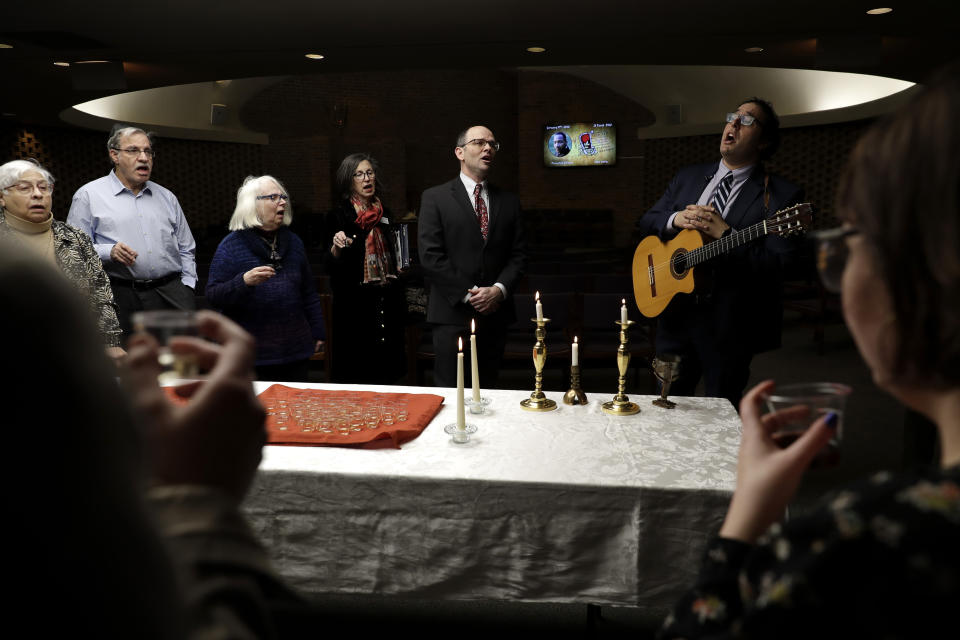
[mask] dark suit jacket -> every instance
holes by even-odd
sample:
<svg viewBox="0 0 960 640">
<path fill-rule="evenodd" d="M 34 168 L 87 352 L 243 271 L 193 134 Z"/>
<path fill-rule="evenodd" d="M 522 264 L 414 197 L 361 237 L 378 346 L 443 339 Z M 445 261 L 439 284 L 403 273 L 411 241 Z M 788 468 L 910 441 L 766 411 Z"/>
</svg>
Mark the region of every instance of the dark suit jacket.
<svg viewBox="0 0 960 640">
<path fill-rule="evenodd" d="M 779 347 L 782 321 L 782 275 L 798 257 L 798 241 L 768 235 L 731 251 L 695 268 L 696 294 L 709 304 L 696 306 L 691 295 L 679 294 L 659 317 L 658 350 L 678 349 L 685 337 L 677 327 L 690 327 L 689 314 L 700 314 L 702 328 L 731 350 L 755 353 Z M 801 188 L 773 175 L 768 176 L 769 207 L 764 207 L 764 181 L 768 175 L 759 163 L 742 188 L 725 219 L 735 231 L 759 222 L 777 211 L 802 201 L 803 192 Z M 676 235 L 664 228 L 671 214 L 697 202 L 717 168 L 717 162 L 687 167 L 678 172 L 659 201 L 644 216 L 638 224 L 643 235 L 656 235 L 666 242 Z"/>
<path fill-rule="evenodd" d="M 508 297 L 490 318 L 500 320 L 505 325 L 516 319 L 512 295 L 525 270 L 526 262 L 520 204 L 516 195 L 489 185 L 489 228 L 486 243 L 482 236 L 478 219 L 459 176 L 452 181 L 426 190 L 422 196 L 418 224 L 418 246 L 422 267 L 430 285 L 427 319 L 431 323 L 467 325 L 475 313 L 471 306 L 462 302 L 468 290 L 475 286 L 491 286 L 498 281 L 506 287 Z"/>
</svg>

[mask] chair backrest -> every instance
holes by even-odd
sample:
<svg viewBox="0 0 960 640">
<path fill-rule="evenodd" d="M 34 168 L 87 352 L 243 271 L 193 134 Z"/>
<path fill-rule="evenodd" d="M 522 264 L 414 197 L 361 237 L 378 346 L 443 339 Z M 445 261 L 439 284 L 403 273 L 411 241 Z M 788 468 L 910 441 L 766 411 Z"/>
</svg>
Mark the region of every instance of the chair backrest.
<svg viewBox="0 0 960 640">
<path fill-rule="evenodd" d="M 632 294 L 633 288 L 631 275 L 627 274 L 595 274 L 593 278 L 592 289 L 589 293 L 607 293 L 618 294 L 622 298 L 629 298 Z"/>
<path fill-rule="evenodd" d="M 571 292 L 582 293 L 589 291 L 592 283 L 590 275 L 581 273 L 563 274 L 534 274 L 527 275 L 527 291 L 534 293 L 538 291 L 542 294 Z"/>
</svg>

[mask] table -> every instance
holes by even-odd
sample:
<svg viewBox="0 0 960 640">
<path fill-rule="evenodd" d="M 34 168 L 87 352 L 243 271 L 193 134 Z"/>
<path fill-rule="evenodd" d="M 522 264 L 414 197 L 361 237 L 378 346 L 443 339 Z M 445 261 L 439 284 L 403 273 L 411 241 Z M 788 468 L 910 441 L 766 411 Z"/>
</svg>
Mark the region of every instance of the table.
<svg viewBox="0 0 960 640">
<path fill-rule="evenodd" d="M 547 394 L 560 404 L 557 412 L 531 413 L 518 406 L 530 391 L 484 390 L 492 400 L 489 415 L 467 417 L 480 430 L 467 445 L 455 445 L 442 427 L 455 421 L 455 389 L 291 384 L 303 388 L 374 390 L 444 395 L 444 408 L 418 438 L 397 449 L 269 446 L 245 508 L 254 530 L 270 551 L 275 568 L 291 585 L 307 593 L 392 594 L 421 599 L 499 600 L 633 606 L 664 609 L 693 582 L 706 541 L 718 530 L 734 487 L 740 420 L 727 400 L 711 398 L 675 398 L 679 405 L 671 411 L 652 406 L 652 396 L 632 396 L 642 409 L 636 416 L 616 417 L 603 414 L 599 405 L 613 395 L 592 393 L 588 406 L 563 406 L 560 394 Z M 271 383 L 257 383 L 259 393 Z"/>
</svg>

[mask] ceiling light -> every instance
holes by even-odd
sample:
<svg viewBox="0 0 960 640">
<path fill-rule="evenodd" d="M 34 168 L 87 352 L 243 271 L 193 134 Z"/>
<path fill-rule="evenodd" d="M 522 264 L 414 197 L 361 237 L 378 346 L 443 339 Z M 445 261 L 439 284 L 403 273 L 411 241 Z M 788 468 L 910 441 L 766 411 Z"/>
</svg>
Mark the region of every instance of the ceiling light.
<svg viewBox="0 0 960 640">
<path fill-rule="evenodd" d="M 755 47 L 749 47 L 743 50 L 746 52 L 751 53 L 758 53 L 763 51 L 764 49 L 761 47 L 753 46 Z"/>
<path fill-rule="evenodd" d="M 305 57 L 309 59 L 319 60 L 324 59 L 324 55 L 315 53 L 307 53 L 309 54 L 305 54 Z"/>
<path fill-rule="evenodd" d="M 55 66 L 64 67 L 69 67 L 71 63 L 67 62 L 61 61 L 57 61 L 53 63 Z"/>
<path fill-rule="evenodd" d="M 13 47 L 13 45 L 2 43 L 0 43 L 0 49 L 12 49 Z"/>
<path fill-rule="evenodd" d="M 526 49 L 526 51 L 534 53 L 541 53 L 546 51 L 547 50 L 543 47 L 535 46 L 531 46 Z"/>
<path fill-rule="evenodd" d="M 894 10 L 891 8 L 874 8 L 876 9 L 867 10 L 866 13 L 870 15 L 879 15 L 889 13 Z"/>
</svg>

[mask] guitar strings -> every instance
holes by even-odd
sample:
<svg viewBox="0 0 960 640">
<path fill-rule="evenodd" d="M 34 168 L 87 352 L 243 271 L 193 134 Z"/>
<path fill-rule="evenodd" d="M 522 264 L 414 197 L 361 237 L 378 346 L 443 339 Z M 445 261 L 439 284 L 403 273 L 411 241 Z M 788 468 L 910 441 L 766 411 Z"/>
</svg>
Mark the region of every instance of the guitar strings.
<svg viewBox="0 0 960 640">
<path fill-rule="evenodd" d="M 754 237 L 747 237 L 755 231 L 761 229 L 766 223 L 768 227 L 781 225 L 785 223 L 789 225 L 792 220 L 799 217 L 801 209 L 806 210 L 809 206 L 806 202 L 779 211 L 766 219 L 742 230 L 735 232 L 730 236 L 718 239 L 721 246 L 716 252 L 717 255 L 730 249 L 742 239 L 753 240 L 765 234 L 759 234 Z M 684 262 L 688 263 L 692 261 L 691 267 L 716 255 L 707 255 L 702 261 L 700 256 L 705 253 L 712 253 L 717 241 L 704 245 L 680 254 L 674 254 L 668 261 L 652 265 L 652 272 L 655 276 L 665 269 L 669 269 L 672 273 L 678 265 Z M 649 272 L 651 267 L 647 267 Z M 784 217 L 783 214 L 789 214 Z"/>
</svg>

